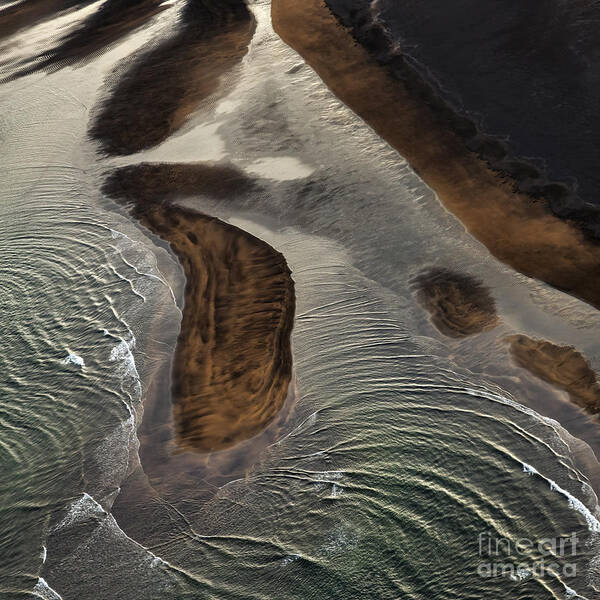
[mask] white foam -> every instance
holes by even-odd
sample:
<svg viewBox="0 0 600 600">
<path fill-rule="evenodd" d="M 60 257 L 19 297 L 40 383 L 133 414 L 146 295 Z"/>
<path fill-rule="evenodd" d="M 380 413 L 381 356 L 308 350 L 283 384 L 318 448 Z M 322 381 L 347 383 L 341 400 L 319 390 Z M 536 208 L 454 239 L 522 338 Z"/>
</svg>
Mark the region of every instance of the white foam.
<svg viewBox="0 0 600 600">
<path fill-rule="evenodd" d="M 50 587 L 44 579 L 40 577 L 38 581 L 32 591 L 33 595 L 44 600 L 62 600 L 62 597 L 55 591 Z"/>
<path fill-rule="evenodd" d="M 300 555 L 296 554 L 292 554 L 285 557 L 281 560 L 281 566 L 285 566 L 293 562 L 294 562 L 300 558 Z"/>
<path fill-rule="evenodd" d="M 332 490 L 331 495 L 332 498 L 336 498 L 342 495 L 344 490 L 343 487 L 339 486 L 338 485 L 334 483 L 332 486 Z"/>
<path fill-rule="evenodd" d="M 331 531 L 325 544 L 319 549 L 321 554 L 328 555 L 337 554 L 341 552 L 346 552 L 356 547 L 358 542 L 358 537 L 355 531 L 350 532 L 343 526 L 338 526 Z"/>
<path fill-rule="evenodd" d="M 548 479 L 540 474 L 533 466 L 523 463 L 523 471 L 531 476 L 536 475 L 548 482 L 551 490 L 557 492 L 567 498 L 569 507 L 582 515 L 586 521 L 590 531 L 596 533 L 600 533 L 600 522 L 585 505 L 581 501 L 565 490 L 552 480 Z"/>
<path fill-rule="evenodd" d="M 155 254 L 147 248 L 145 244 L 134 240 L 125 234 L 116 230 L 109 228 L 112 239 L 116 241 L 115 251 L 125 265 L 134 271 L 138 276 L 158 281 L 168 289 L 175 305 L 177 305 L 176 299 L 173 291 L 170 285 L 164 278 L 158 266 Z M 113 272 L 123 280 L 128 281 L 134 293 L 146 302 L 146 297 L 137 290 L 132 280 L 122 275 L 111 265 Z M 124 252 L 136 252 L 136 257 L 135 264 L 125 257 Z"/>
<path fill-rule="evenodd" d="M 342 479 L 344 474 L 342 471 L 324 471 L 320 472 L 316 472 L 312 475 L 316 481 L 323 482 L 329 482 L 338 481 Z"/>
<path fill-rule="evenodd" d="M 128 342 L 122 339 L 121 338 L 121 342 L 111 349 L 109 359 L 111 362 L 118 361 L 124 361 L 127 363 L 128 371 L 135 369 L 135 362 L 132 355 L 131 348 L 135 346 L 135 341 Z"/>
<path fill-rule="evenodd" d="M 109 357 L 109 361 L 118 363 L 117 370 L 121 377 L 123 384 L 133 386 L 131 387 L 122 387 L 128 394 L 131 400 L 137 402 L 141 400 L 142 390 L 141 380 L 137 368 L 132 350 L 135 346 L 135 338 L 132 334 L 130 341 L 122 339 L 118 344 L 111 349 Z M 124 402 L 129 413 L 128 423 L 133 425 L 135 418 L 131 406 Z"/>
<path fill-rule="evenodd" d="M 85 365 L 84 359 L 80 356 L 72 353 L 69 353 L 67 357 L 62 361 L 62 364 L 73 364 L 81 368 L 83 368 Z"/>
<path fill-rule="evenodd" d="M 564 595 L 565 600 L 574 600 L 572 599 L 588 600 L 587 598 L 581 595 L 575 590 L 569 587 L 563 582 L 563 584 L 565 588 L 565 597 Z"/>
<path fill-rule="evenodd" d="M 510 578 L 514 581 L 521 581 L 530 577 L 532 573 L 530 569 L 526 568 L 518 568 L 515 574 L 510 576 Z"/>
<path fill-rule="evenodd" d="M 71 506 L 66 516 L 54 527 L 53 531 L 56 531 L 93 515 L 105 515 L 107 514 L 99 503 L 87 493 L 84 493 L 81 498 L 74 502 Z"/>
<path fill-rule="evenodd" d="M 159 557 L 154 555 L 151 553 L 152 554 L 151 559 L 151 563 L 150 563 L 152 568 L 163 565 L 167 565 L 167 564 L 163 559 Z M 149 549 L 148 552 L 150 552 Z"/>
</svg>

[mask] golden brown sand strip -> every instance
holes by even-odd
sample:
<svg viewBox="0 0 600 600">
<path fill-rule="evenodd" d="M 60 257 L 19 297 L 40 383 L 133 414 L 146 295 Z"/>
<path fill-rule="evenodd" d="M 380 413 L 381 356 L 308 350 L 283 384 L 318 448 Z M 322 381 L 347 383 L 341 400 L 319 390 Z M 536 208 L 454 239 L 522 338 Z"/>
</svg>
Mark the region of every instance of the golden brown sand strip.
<svg viewBox="0 0 600 600">
<path fill-rule="evenodd" d="M 198 175 L 191 177 L 191 165 L 171 165 L 155 166 L 141 165 L 137 178 L 133 175 L 137 167 L 128 167 L 109 178 L 104 189 L 110 196 L 133 203 L 132 212 L 144 226 L 168 242 L 181 261 L 186 275 L 185 306 L 174 362 L 173 411 L 178 444 L 184 448 L 205 452 L 227 448 L 260 432 L 271 422 L 285 403 L 292 374 L 291 335 L 295 307 L 294 284 L 284 257 L 263 241 L 238 228 L 214 218 L 158 199 L 152 188 L 171 185 L 172 197 L 190 192 L 190 179 L 207 178 L 203 193 L 209 193 L 212 182 L 218 195 L 225 193 L 220 180 L 223 172 L 236 173 L 232 168 L 197 165 Z M 143 182 L 134 200 L 134 182 Z M 188 177 L 177 179 L 183 170 Z M 237 188 L 243 176 L 238 173 Z M 178 189 L 177 180 L 185 183 Z"/>
<path fill-rule="evenodd" d="M 567 392 L 573 402 L 591 414 L 598 414 L 600 410 L 600 386 L 595 373 L 591 368 L 584 356 L 571 346 L 561 346 L 542 340 L 537 340 L 520 334 L 508 337 L 507 340 L 510 344 L 511 355 L 517 364 L 545 382 Z"/>
<path fill-rule="evenodd" d="M 222 76 L 243 59 L 254 31 L 254 20 L 243 0 L 198 0 L 189 2 L 183 15 L 181 29 L 174 38 L 160 44 L 145 54 L 122 74 L 95 117 L 90 129 L 90 135 L 99 141 L 104 151 L 115 156 L 134 153 L 158 144 L 182 126 L 190 114 L 197 110 L 203 101 L 214 96 L 220 89 Z"/>
<path fill-rule="evenodd" d="M 418 174 L 433 188 L 444 205 L 460 219 L 470 233 L 484 244 L 494 256 L 526 275 L 540 279 L 600 308 L 600 245 L 584 236 L 579 229 L 553 215 L 544 201 L 534 201 L 527 195 L 514 192 L 514 182 L 502 178 L 475 154 L 467 150 L 461 138 L 425 103 L 412 93 L 406 84 L 392 76 L 388 69 L 378 64 L 361 46 L 357 45 L 349 31 L 340 25 L 322 0 L 272 0 L 273 26 L 282 39 L 303 56 L 336 95 L 405 157 Z"/>
<path fill-rule="evenodd" d="M 481 284 L 477 279 L 467 274 L 457 273 L 441 268 L 426 269 L 413 278 L 412 283 L 416 287 L 418 300 L 430 314 L 432 322 L 440 332 L 449 337 L 460 338 L 485 331 L 494 328 L 499 322 L 496 312 L 495 302 L 488 289 Z"/>
</svg>

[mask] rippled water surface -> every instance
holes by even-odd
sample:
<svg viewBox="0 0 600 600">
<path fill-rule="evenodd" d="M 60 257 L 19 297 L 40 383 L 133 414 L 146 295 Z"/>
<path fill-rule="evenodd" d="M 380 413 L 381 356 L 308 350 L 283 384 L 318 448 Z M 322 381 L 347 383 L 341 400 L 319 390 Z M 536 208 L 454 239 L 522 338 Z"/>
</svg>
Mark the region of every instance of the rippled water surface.
<svg viewBox="0 0 600 600">
<path fill-rule="evenodd" d="M 87 135 L 89 120 L 114 65 L 154 36 L 170 36 L 180 3 L 175 3 L 109 51 L 77 67 L 19 78 L 0 87 L 0 137 L 3 148 L 0 247 L 1 366 L 0 443 L 0 593 L 5 597 L 90 598 L 550 598 L 598 597 L 598 466 L 592 449 L 600 448 L 597 426 L 567 402 L 567 397 L 512 365 L 504 337 L 514 331 L 578 347 L 596 368 L 600 367 L 600 316 L 590 307 L 498 264 L 443 208 L 405 162 L 329 92 L 312 70 L 274 34 L 270 24 L 268 1 L 251 4 L 258 24 L 247 55 L 222 81 L 227 93 L 198 111 L 181 130 L 155 148 L 127 158 L 103 159 Z M 255 234 L 284 254 L 296 283 L 297 307 L 293 339 L 296 396 L 288 425 L 278 441 L 265 447 L 246 476 L 211 490 L 210 499 L 194 502 L 178 493 L 122 499 L 138 462 L 136 428 L 141 420 L 144 395 L 156 374 L 163 390 L 181 317 L 183 275 L 167 245 L 144 231 L 99 191 L 107 170 L 143 160 L 175 162 L 228 160 L 256 179 L 258 188 L 237 199 L 185 198 L 184 203 Z M 415 298 L 414 276 L 431 266 L 467 273 L 482 281 L 496 300 L 500 323 L 495 329 L 460 340 L 439 334 Z M 480 578 L 479 535 L 485 533 L 513 541 L 578 535 L 581 540 L 576 557 L 557 557 L 557 568 L 543 577 L 521 570 L 516 577 Z M 13 47 L 15 59 L 39 43 L 33 37 Z M 564 562 L 576 563 L 577 575 L 565 578 Z M 531 552 L 523 562 L 532 564 L 541 557 Z"/>
</svg>

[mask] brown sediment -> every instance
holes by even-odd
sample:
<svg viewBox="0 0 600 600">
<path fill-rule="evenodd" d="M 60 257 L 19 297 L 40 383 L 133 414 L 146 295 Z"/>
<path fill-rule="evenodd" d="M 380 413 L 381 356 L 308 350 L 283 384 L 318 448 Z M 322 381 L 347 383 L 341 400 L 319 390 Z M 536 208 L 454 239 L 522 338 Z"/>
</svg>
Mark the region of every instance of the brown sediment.
<svg viewBox="0 0 600 600">
<path fill-rule="evenodd" d="M 113 172 L 105 185 L 105 191 L 112 196 L 135 203 L 140 201 L 149 202 L 171 201 L 179 197 L 206 195 L 214 198 L 223 199 L 251 191 L 256 187 L 255 181 L 240 170 L 228 164 L 206 162 L 208 163 L 142 163 L 123 167 Z"/>
<path fill-rule="evenodd" d="M 600 413 L 600 387 L 596 375 L 583 355 L 572 346 L 560 346 L 544 340 L 533 339 L 518 333 L 505 339 L 510 345 L 511 355 L 517 364 L 548 384 L 555 386 L 568 393 L 572 402 L 594 415 Z"/>
<path fill-rule="evenodd" d="M 488 289 L 475 278 L 467 274 L 453 272 L 447 269 L 439 268 L 431 268 L 423 271 L 413 278 L 412 283 L 416 286 L 418 300 L 430 314 L 432 322 L 440 332 L 449 337 L 458 338 L 464 337 L 494 328 L 500 322 L 496 313 L 495 302 Z"/>
<path fill-rule="evenodd" d="M 186 274 L 185 305 L 173 366 L 173 411 L 177 446 L 181 449 L 209 452 L 228 448 L 261 432 L 275 417 L 285 403 L 292 375 L 291 333 L 295 307 L 294 284 L 284 257 L 263 241 L 240 229 L 214 218 L 171 203 L 168 198 L 186 195 L 193 189 L 192 182 L 205 178 L 204 193 L 209 193 L 212 186 L 217 196 L 225 193 L 222 175 L 227 172 L 236 189 L 243 183 L 243 176 L 230 167 L 197 165 L 198 174 L 192 175 L 193 165 L 142 165 L 118 170 L 108 179 L 104 189 L 111 197 L 131 203 L 132 214 L 148 229 L 169 243 L 180 260 Z M 163 186 L 172 189 L 160 199 L 152 183 L 162 178 Z M 152 171 L 156 176 L 143 184 L 147 174 Z M 135 183 L 142 183 L 135 199 L 134 189 Z"/>
<path fill-rule="evenodd" d="M 102 51 L 142 25 L 155 15 L 163 11 L 167 6 L 161 6 L 163 0 L 107 0 L 95 13 L 85 19 L 77 28 L 62 39 L 56 47 L 33 59 L 26 61 L 26 65 L 17 72 L 15 76 L 22 76 L 41 69 L 57 69 L 67 65 L 79 62 Z"/>
<path fill-rule="evenodd" d="M 90 128 L 90 135 L 99 141 L 104 151 L 115 156 L 134 153 L 158 144 L 182 126 L 190 114 L 197 110 L 202 102 L 215 96 L 221 85 L 221 77 L 245 57 L 255 26 L 253 17 L 243 0 L 228 0 L 216 3 L 205 0 L 190 1 L 183 13 L 180 30 L 174 38 L 160 44 L 143 55 L 123 73 L 98 112 Z"/>
<path fill-rule="evenodd" d="M 600 244 L 586 237 L 578 227 L 555 216 L 545 200 L 535 201 L 528 195 L 515 192 L 515 182 L 494 172 L 487 163 L 465 147 L 464 142 L 432 108 L 418 97 L 406 83 L 394 77 L 389 69 L 376 62 L 363 47 L 357 44 L 348 30 L 339 24 L 322 0 L 272 0 L 272 18 L 274 28 L 284 41 L 301 54 L 316 71 L 335 94 L 405 157 L 414 169 L 437 194 L 443 204 L 460 219 L 470 233 L 484 244 L 495 257 L 521 272 L 581 298 L 596 307 L 600 307 Z"/>
</svg>

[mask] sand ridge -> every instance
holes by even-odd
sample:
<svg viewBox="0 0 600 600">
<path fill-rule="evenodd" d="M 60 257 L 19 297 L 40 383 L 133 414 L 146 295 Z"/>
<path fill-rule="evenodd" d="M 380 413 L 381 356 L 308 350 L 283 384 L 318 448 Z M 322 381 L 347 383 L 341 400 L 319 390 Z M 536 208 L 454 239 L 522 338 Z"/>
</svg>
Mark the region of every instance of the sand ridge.
<svg viewBox="0 0 600 600">
<path fill-rule="evenodd" d="M 600 414 L 600 384 L 597 379 L 596 375 L 583 355 L 572 346 L 560 346 L 544 340 L 534 339 L 522 334 L 508 336 L 506 340 L 510 345 L 511 356 L 516 363 L 540 379 L 568 393 L 571 401 L 592 414 Z"/>
<path fill-rule="evenodd" d="M 229 193 L 236 187 L 247 185 L 242 175 L 230 166 L 202 165 L 140 165 L 117 170 L 106 182 L 103 190 L 112 197 L 128 203 L 134 216 L 147 228 L 168 242 L 182 264 L 186 276 L 185 307 L 174 362 L 173 408 L 178 445 L 204 453 L 224 449 L 259 433 L 271 422 L 285 403 L 292 375 L 291 333 L 295 307 L 294 283 L 284 257 L 266 243 L 238 228 L 217 219 L 174 204 L 168 197 L 190 195 L 198 180 L 204 179 L 204 194 L 214 186 L 216 196 Z M 229 189 L 224 173 L 230 175 Z M 135 196 L 135 184 L 141 184 Z M 170 194 L 160 187 L 170 187 Z"/>
</svg>

